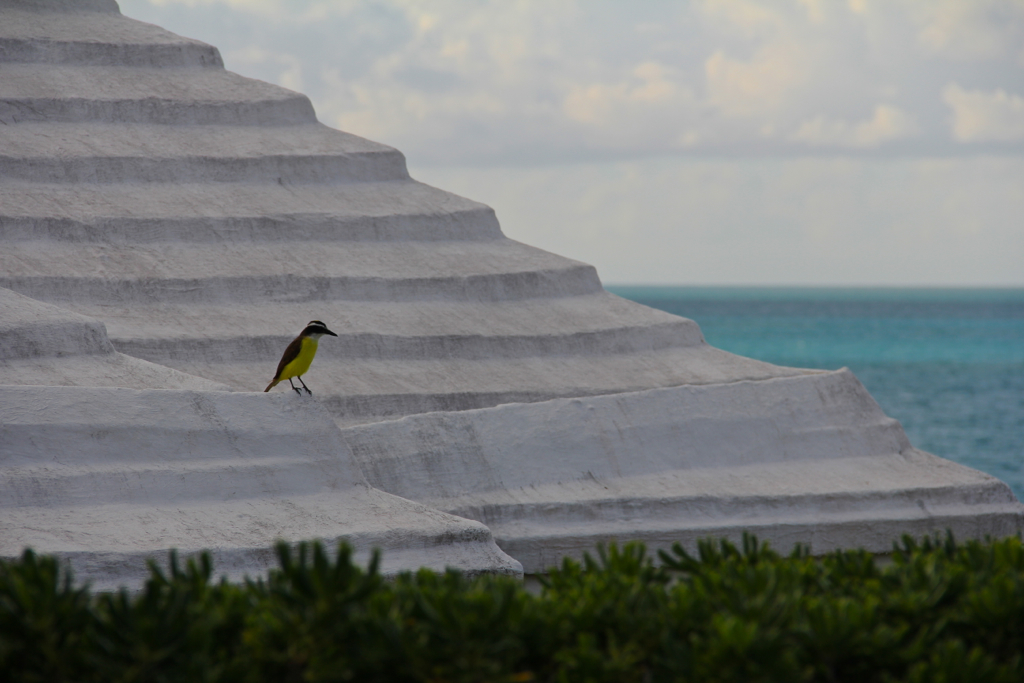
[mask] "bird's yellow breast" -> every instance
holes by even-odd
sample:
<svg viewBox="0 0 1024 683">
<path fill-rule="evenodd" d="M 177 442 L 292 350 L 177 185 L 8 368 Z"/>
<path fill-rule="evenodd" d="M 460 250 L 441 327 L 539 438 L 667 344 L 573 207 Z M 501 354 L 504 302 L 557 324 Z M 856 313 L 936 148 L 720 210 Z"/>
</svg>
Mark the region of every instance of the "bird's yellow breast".
<svg viewBox="0 0 1024 683">
<path fill-rule="evenodd" d="M 281 380 L 303 375 L 307 372 L 316 353 L 318 345 L 318 340 L 310 337 L 305 337 L 301 339 L 300 351 L 296 357 L 283 368 L 279 378 Z"/>
</svg>

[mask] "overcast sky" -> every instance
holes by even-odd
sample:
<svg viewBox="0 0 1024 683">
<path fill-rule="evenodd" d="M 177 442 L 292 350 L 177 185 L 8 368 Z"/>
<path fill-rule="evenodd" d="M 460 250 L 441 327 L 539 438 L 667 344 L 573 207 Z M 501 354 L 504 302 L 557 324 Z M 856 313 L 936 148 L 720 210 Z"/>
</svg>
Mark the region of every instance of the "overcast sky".
<svg viewBox="0 0 1024 683">
<path fill-rule="evenodd" d="M 358 1 L 352 0 L 119 0 L 124 14 L 218 46 L 229 69 L 306 93 L 323 123 L 397 147 L 406 154 L 413 177 L 494 206 L 507 236 L 597 265 L 604 282 L 679 284 L 959 285 L 1024 286 L 1024 0 L 645 0 Z"/>
</svg>

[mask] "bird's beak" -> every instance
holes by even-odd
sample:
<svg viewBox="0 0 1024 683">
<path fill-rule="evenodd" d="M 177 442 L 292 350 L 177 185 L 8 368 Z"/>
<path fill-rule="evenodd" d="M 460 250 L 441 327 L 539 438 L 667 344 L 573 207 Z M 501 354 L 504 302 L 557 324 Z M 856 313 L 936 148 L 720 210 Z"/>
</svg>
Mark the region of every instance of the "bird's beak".
<svg viewBox="0 0 1024 683">
<path fill-rule="evenodd" d="M 326 334 L 337 337 L 338 335 L 335 333 L 329 330 L 324 329 L 326 330 L 324 330 L 325 334 Z"/>
</svg>

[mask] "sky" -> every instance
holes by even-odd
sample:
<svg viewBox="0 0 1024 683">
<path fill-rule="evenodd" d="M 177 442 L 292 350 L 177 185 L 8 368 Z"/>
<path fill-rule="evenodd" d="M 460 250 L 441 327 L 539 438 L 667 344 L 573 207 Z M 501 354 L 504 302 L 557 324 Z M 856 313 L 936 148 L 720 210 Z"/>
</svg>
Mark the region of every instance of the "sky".
<svg viewBox="0 0 1024 683">
<path fill-rule="evenodd" d="M 891 286 L 1024 286 L 1024 0 L 266 0 L 118 0 L 124 14 L 218 46 L 228 69 L 305 93 L 327 125 L 397 147 L 406 155 L 413 178 L 494 206 L 506 236 L 597 266 L 604 284 Z"/>
</svg>

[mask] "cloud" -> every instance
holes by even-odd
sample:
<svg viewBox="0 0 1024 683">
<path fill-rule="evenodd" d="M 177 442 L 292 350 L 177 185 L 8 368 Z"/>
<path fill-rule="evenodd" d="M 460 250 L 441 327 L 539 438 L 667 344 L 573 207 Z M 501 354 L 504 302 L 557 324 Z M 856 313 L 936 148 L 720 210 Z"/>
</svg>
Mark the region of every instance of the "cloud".
<svg viewBox="0 0 1024 683">
<path fill-rule="evenodd" d="M 526 168 L 412 168 L 415 177 L 494 206 L 504 230 L 511 238 L 594 264 L 605 283 L 775 284 L 1013 286 L 1024 285 L 1024 235 L 1016 218 L 1024 213 L 1024 159 L 1001 157 L 926 159 L 834 158 L 693 159 L 667 158 Z"/>
<path fill-rule="evenodd" d="M 787 105 L 794 91 L 805 84 L 808 78 L 808 55 L 795 43 L 780 42 L 772 43 L 758 50 L 752 59 L 744 61 L 730 58 L 721 50 L 716 51 L 705 62 L 706 82 L 709 102 L 715 106 L 725 115 L 730 117 L 759 118 L 771 116 Z"/>
<path fill-rule="evenodd" d="M 361 0 L 143 0 L 149 5 L 160 8 L 184 7 L 194 10 L 208 8 L 226 7 L 238 13 L 257 16 L 278 21 L 297 22 L 321 21 L 329 18 L 349 15 L 362 4 Z M 131 10 L 140 3 L 131 0 L 122 0 L 119 4 L 124 14 L 126 9 Z"/>
<path fill-rule="evenodd" d="M 1024 242 L 1018 219 L 1024 212 L 1024 141 L 1021 78 L 1024 68 L 1024 2 L 1017 0 L 802 0 L 795 2 L 740 0 L 629 3 L 604 0 L 518 0 L 511 2 L 388 0 L 118 0 L 125 14 L 219 46 L 230 69 L 308 93 L 324 123 L 397 146 L 407 155 L 413 177 L 494 206 L 506 235 L 596 265 L 605 282 L 1022 286 Z"/>
<path fill-rule="evenodd" d="M 1014 0 L 918 0 L 911 4 L 911 10 L 918 24 L 918 41 L 926 50 L 953 60 L 974 61 L 989 60 L 1012 54 L 1013 48 L 1019 49 L 1024 38 L 1024 3 Z"/>
<path fill-rule="evenodd" d="M 228 68 L 307 93 L 324 123 L 397 146 L 418 163 L 466 165 L 559 163 L 672 155 L 916 154 L 941 155 L 987 152 L 1021 154 L 1024 144 L 1014 124 L 1024 52 L 1024 2 L 1000 0 L 851 0 L 845 3 L 810 0 L 783 3 L 748 0 L 693 0 L 687 3 L 639 3 L 527 0 L 510 3 L 392 0 L 121 0 L 122 12 L 210 42 L 222 49 Z"/>
<path fill-rule="evenodd" d="M 225 52 L 222 56 L 238 68 L 252 68 L 271 69 L 277 72 L 274 80 L 277 84 L 300 93 L 304 90 L 304 80 L 303 75 L 304 65 L 303 60 L 292 54 L 270 51 L 254 45 L 249 45 L 242 48 Z"/>
<path fill-rule="evenodd" d="M 589 125 L 605 126 L 622 117 L 615 114 L 624 108 L 627 115 L 634 112 L 642 114 L 642 109 L 675 105 L 676 109 L 690 105 L 693 100 L 692 92 L 672 79 L 672 68 L 656 61 L 646 61 L 632 69 L 631 78 L 614 84 L 573 85 L 563 100 L 563 111 L 570 120 Z"/>
<path fill-rule="evenodd" d="M 875 107 L 872 118 L 854 124 L 841 120 L 830 119 L 820 116 L 803 123 L 791 139 L 811 145 L 856 148 L 875 148 L 885 142 L 902 139 L 918 134 L 921 131 L 911 116 L 897 108 L 889 105 L 880 104 Z"/>
<path fill-rule="evenodd" d="M 950 83 L 942 90 L 943 101 L 953 110 L 952 133 L 956 140 L 963 143 L 996 141 L 1001 142 L 1024 141 L 1024 97 L 1009 94 L 1003 89 L 987 92 L 979 90 L 968 91 L 956 83 Z"/>
</svg>

